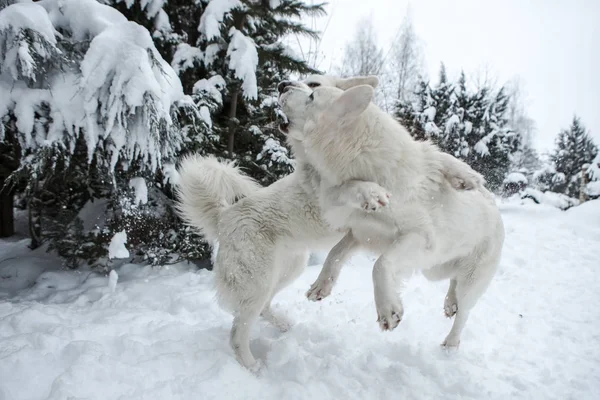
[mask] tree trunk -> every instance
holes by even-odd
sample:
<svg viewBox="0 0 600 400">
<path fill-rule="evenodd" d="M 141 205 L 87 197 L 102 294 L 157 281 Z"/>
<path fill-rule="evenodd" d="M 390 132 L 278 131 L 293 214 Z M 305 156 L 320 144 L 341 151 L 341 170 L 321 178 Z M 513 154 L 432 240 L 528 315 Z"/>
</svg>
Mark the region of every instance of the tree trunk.
<svg viewBox="0 0 600 400">
<path fill-rule="evenodd" d="M 229 120 L 228 143 L 228 149 L 229 155 L 233 158 L 234 143 L 235 135 L 235 131 L 237 127 L 237 117 L 236 119 L 237 111 L 237 106 L 239 91 L 239 86 L 236 86 L 232 93 L 229 115 Z"/>
<path fill-rule="evenodd" d="M 235 137 L 235 132 L 240 122 L 237 119 L 237 107 L 238 99 L 240 91 L 240 84 L 236 84 L 231 93 L 231 101 L 229 115 L 228 147 L 229 156 L 233 158 L 234 143 Z M 242 13 L 240 14 L 234 13 L 234 26 L 237 30 L 241 30 L 245 22 L 246 15 Z"/>
<path fill-rule="evenodd" d="M 580 203 L 583 203 L 589 200 L 586 191 L 587 184 L 589 183 L 589 178 L 587 172 L 587 170 L 589 166 L 589 164 L 585 164 L 582 168 L 581 175 L 581 181 L 579 197 Z"/>
<path fill-rule="evenodd" d="M 41 201 L 38 197 L 39 195 L 38 186 L 38 182 L 36 181 L 32 190 L 27 204 L 28 212 L 29 231 L 31 240 L 30 247 L 31 249 L 35 249 L 39 247 L 42 243 L 41 232 Z"/>
<path fill-rule="evenodd" d="M 14 193 L 8 188 L 4 188 L 5 181 L 3 177 L 0 183 L 0 237 L 8 237 L 14 235 Z"/>
</svg>

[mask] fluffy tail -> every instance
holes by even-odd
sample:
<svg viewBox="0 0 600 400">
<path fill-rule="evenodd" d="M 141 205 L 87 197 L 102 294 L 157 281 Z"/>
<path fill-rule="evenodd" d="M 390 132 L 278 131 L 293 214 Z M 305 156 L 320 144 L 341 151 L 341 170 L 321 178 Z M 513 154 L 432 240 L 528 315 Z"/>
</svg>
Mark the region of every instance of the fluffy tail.
<svg viewBox="0 0 600 400">
<path fill-rule="evenodd" d="M 191 155 L 183 159 L 178 170 L 180 176 L 177 188 L 178 200 L 176 208 L 183 220 L 188 224 L 198 229 L 210 243 L 218 239 L 218 224 L 221 212 L 240 198 L 244 197 L 257 190 L 261 186 L 251 178 L 243 174 L 233 163 L 221 163 L 214 157 L 203 157 L 196 155 Z"/>
</svg>

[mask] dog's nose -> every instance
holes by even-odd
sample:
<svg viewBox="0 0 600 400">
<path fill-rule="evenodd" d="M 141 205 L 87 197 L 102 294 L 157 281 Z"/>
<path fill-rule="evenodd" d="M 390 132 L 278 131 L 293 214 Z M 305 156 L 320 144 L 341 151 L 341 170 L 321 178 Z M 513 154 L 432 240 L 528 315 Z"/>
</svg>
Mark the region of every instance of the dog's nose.
<svg viewBox="0 0 600 400">
<path fill-rule="evenodd" d="M 283 93 L 285 88 L 292 85 L 292 82 L 287 80 L 279 83 L 277 88 L 278 88 L 279 93 Z"/>
</svg>

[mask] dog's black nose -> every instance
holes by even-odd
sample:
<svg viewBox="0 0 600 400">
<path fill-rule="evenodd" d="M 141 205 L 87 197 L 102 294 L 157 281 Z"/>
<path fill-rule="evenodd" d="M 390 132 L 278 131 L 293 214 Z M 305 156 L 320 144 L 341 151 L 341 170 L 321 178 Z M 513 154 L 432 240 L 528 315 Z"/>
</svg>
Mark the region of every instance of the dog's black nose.
<svg viewBox="0 0 600 400">
<path fill-rule="evenodd" d="M 287 81 L 283 81 L 278 84 L 278 89 L 279 93 L 283 93 L 286 87 L 291 86 L 293 82 L 285 80 Z"/>
</svg>

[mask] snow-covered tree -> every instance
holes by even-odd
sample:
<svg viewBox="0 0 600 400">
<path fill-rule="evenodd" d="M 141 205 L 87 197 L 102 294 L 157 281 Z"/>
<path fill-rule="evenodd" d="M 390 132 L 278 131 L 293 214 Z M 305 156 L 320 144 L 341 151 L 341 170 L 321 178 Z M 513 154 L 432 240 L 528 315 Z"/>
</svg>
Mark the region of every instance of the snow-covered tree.
<svg viewBox="0 0 600 400">
<path fill-rule="evenodd" d="M 297 20 L 301 17 L 324 14 L 321 4 L 311 5 L 295 0 L 268 1 L 246 0 L 237 1 L 213 0 L 209 2 L 195 2 L 203 8 L 193 33 L 182 32 L 180 36 L 194 39 L 184 41 L 177 46 L 171 63 L 182 78 L 185 88 L 188 84 L 198 106 L 212 116 L 212 128 L 216 138 L 215 148 L 211 152 L 220 156 L 239 160 L 241 166 L 247 169 L 250 174 L 266 183 L 271 182 L 292 170 L 293 164 L 289 151 L 284 144 L 284 139 L 276 127 L 276 84 L 292 73 L 302 74 L 315 72 L 286 46 L 284 39 L 290 34 L 316 36 L 316 34 Z M 167 10 L 170 20 L 180 19 Z M 199 104 L 207 99 L 212 99 L 212 104 Z"/>
<path fill-rule="evenodd" d="M 514 79 L 507 84 L 507 95 L 509 99 L 507 114 L 508 124 L 514 132 L 517 132 L 521 138 L 518 149 L 511 156 L 511 170 L 525 174 L 530 181 L 535 171 L 539 170 L 542 166 L 540 159 L 533 145 L 533 139 L 535 131 L 535 123 L 527 113 L 525 104 L 523 87 L 518 79 Z"/>
<path fill-rule="evenodd" d="M 510 171 L 510 157 L 518 148 L 520 141 L 519 134 L 511 130 L 506 116 L 508 100 L 503 88 L 497 90 L 487 87 L 471 90 L 467 87 L 467 80 L 463 72 L 456 83 L 449 81 L 444 64 L 441 64 L 438 84 L 433 87 L 428 83 L 423 81 L 419 83 L 415 101 L 400 102 L 395 114 L 399 121 L 408 129 L 412 136 L 419 140 L 432 140 L 444 151 L 467 162 L 475 169 L 483 174 L 492 189 L 499 188 L 505 177 Z"/>
<path fill-rule="evenodd" d="M 586 169 L 586 177 L 588 182 L 584 190 L 585 195 L 590 199 L 595 199 L 600 198 L 600 151 L 599 151 L 593 161 L 589 165 Z"/>
<path fill-rule="evenodd" d="M 579 118 L 574 116 L 570 127 L 561 131 L 556 138 L 556 147 L 550 158 L 554 165 L 556 171 L 564 177 L 564 183 L 555 186 L 552 190 L 557 192 L 564 193 L 572 197 L 578 197 L 580 189 L 580 180 L 582 176 L 582 169 L 584 165 L 592 163 L 598 152 L 598 149 Z"/>
<path fill-rule="evenodd" d="M 33 248 L 48 238 L 57 249 L 58 240 L 67 241 L 74 238 L 75 218 L 86 203 L 102 198 L 110 198 L 110 209 L 104 210 L 106 216 L 115 226 L 124 224 L 128 197 L 133 191 L 127 186 L 130 179 L 139 175 L 152 185 L 156 181 L 161 185 L 165 172 L 188 143 L 202 139 L 180 128 L 179 114 L 199 114 L 190 98 L 184 95 L 181 83 L 175 72 L 159 53 L 148 31 L 136 23 L 129 21 L 115 9 L 92 0 L 45 0 L 40 2 L 20 1 L 0 10 L 0 116 L 0 138 L 3 150 L 2 175 L 8 188 L 18 188 L 26 200 L 30 215 L 30 230 Z M 95 242 L 104 249 L 111 229 L 86 232 L 86 238 L 78 237 L 80 244 Z"/>
</svg>

